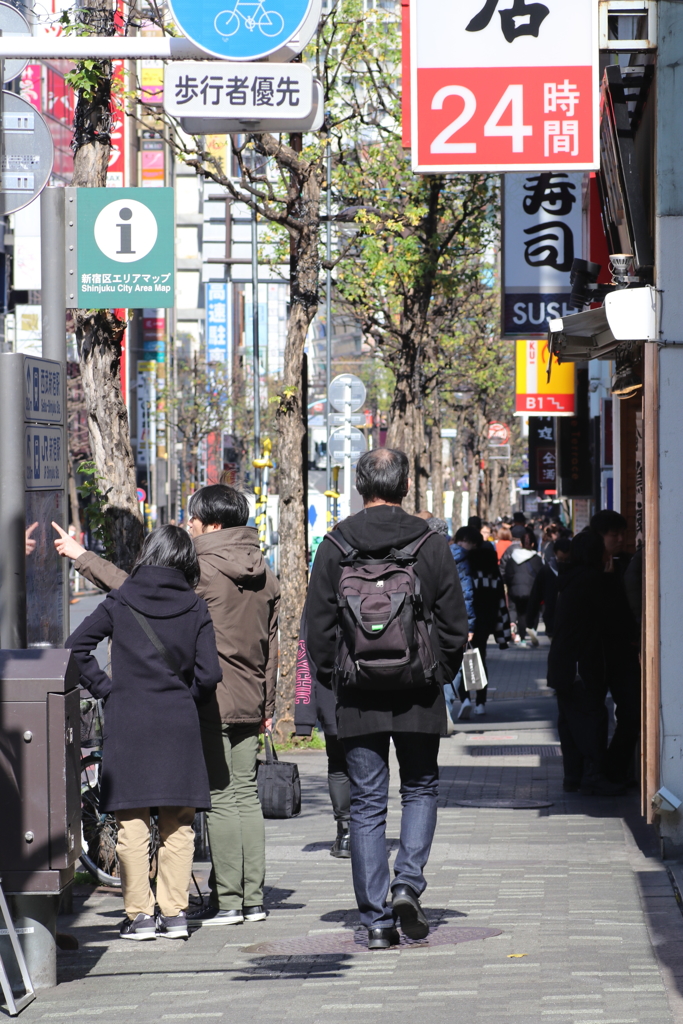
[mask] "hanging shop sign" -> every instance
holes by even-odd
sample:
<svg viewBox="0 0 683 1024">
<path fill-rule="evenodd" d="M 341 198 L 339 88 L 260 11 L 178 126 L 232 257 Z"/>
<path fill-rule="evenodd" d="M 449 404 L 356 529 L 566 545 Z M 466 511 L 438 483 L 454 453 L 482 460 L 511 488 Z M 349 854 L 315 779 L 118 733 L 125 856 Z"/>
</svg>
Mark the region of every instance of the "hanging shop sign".
<svg viewBox="0 0 683 1024">
<path fill-rule="evenodd" d="M 321 9 L 320 0 L 200 0 L 172 0 L 170 5 L 175 22 L 184 35 L 207 53 L 225 60 L 249 61 L 258 60 L 276 54 L 292 40 L 297 39 L 297 54 L 310 41 L 316 29 L 318 18 L 311 19 L 311 8 Z"/>
<path fill-rule="evenodd" d="M 529 489 L 539 491 L 556 491 L 557 485 L 557 462 L 555 422 L 554 417 L 532 416 L 529 420 L 528 455 L 528 465 Z"/>
<path fill-rule="evenodd" d="M 547 341 L 535 339 L 516 341 L 516 390 L 515 415 L 532 416 L 570 416 L 574 414 L 575 404 L 575 386 L 574 363 L 558 363 L 554 355 L 552 359 L 550 381 L 548 381 L 549 351 Z"/>
<path fill-rule="evenodd" d="M 413 169 L 419 172 L 595 169 L 599 164 L 598 139 L 598 0 L 516 0 L 503 6 L 501 0 L 421 0 L 410 5 L 411 120 Z"/>
<path fill-rule="evenodd" d="M 67 258 L 66 263 L 66 292 L 68 305 L 83 308 L 168 308 L 174 306 L 174 193 L 172 188 L 73 188 L 67 188 L 66 221 Z"/>
<path fill-rule="evenodd" d="M 533 174 L 505 174 L 503 180 L 502 332 L 504 336 L 547 335 L 548 321 L 578 311 L 568 303 L 571 291 L 570 274 L 573 258 L 582 256 L 582 174 L 561 172 L 541 172 Z"/>
</svg>

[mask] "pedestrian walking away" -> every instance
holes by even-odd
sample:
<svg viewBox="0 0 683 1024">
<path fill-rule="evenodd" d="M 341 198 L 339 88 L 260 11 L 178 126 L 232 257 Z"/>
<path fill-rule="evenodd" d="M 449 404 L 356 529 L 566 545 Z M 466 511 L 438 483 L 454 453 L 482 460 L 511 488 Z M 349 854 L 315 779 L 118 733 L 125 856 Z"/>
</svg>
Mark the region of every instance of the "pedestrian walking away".
<svg viewBox="0 0 683 1024">
<path fill-rule="evenodd" d="M 540 557 L 533 547 L 533 533 L 529 528 L 518 525 L 513 527 L 512 534 L 515 539 L 502 558 L 500 565 L 501 574 L 507 587 L 509 601 L 511 605 L 510 616 L 516 624 L 517 634 L 521 643 L 525 645 L 527 632 L 527 609 L 535 577 L 541 568 L 542 562 Z"/>
<path fill-rule="evenodd" d="M 319 685 L 315 668 L 308 655 L 308 629 L 305 607 L 301 621 L 298 647 L 295 704 L 295 731 L 297 736 L 310 737 L 317 722 L 322 725 L 326 746 L 328 789 L 338 832 L 330 852 L 333 857 L 347 859 L 351 857 L 349 824 L 350 816 L 350 787 L 344 747 L 338 736 L 336 717 L 336 704 L 334 694 L 330 688 Z"/>
<path fill-rule="evenodd" d="M 422 938 L 430 929 L 419 899 L 427 885 L 424 873 L 436 827 L 439 741 L 446 732 L 446 711 L 443 686 L 455 677 L 468 631 L 466 611 L 457 569 L 446 540 L 400 506 L 409 489 L 408 458 L 403 452 L 378 448 L 361 456 L 356 469 L 356 485 L 365 505 L 362 511 L 342 522 L 337 530 L 327 534 L 316 552 L 307 599 L 308 649 L 320 685 L 336 688 L 338 733 L 345 749 L 351 788 L 351 861 L 355 894 L 363 926 L 368 929 L 369 949 L 386 948 L 399 942 L 398 925 L 409 938 Z M 391 880 L 385 840 L 389 777 L 389 752 L 391 739 L 398 757 L 401 785 L 402 817 L 399 847 Z M 391 886 L 392 904 L 386 901 Z"/>
<path fill-rule="evenodd" d="M 271 725 L 274 707 L 277 666 L 279 583 L 264 561 L 259 545 L 257 530 L 246 526 L 249 514 L 247 498 L 229 486 L 215 485 L 198 490 L 190 500 L 190 529 L 202 573 L 196 592 L 206 600 L 214 626 L 222 677 L 214 697 L 200 711 L 201 735 L 211 789 L 211 807 L 207 820 L 212 857 L 209 906 L 192 912 L 191 919 L 197 925 L 225 925 L 266 919 L 262 892 L 265 875 L 265 832 L 256 779 L 259 733 Z M 108 590 L 121 586 L 127 577 L 124 572 L 73 542 L 61 532 L 55 544 L 60 553 L 76 558 L 76 569 L 87 578 Z"/>
<path fill-rule="evenodd" d="M 196 809 L 210 808 L 209 782 L 202 751 L 197 705 L 209 703 L 221 678 L 213 626 L 206 603 L 194 592 L 200 572 L 196 553 L 187 532 L 168 524 L 148 536 L 130 577 L 111 593 L 67 640 L 91 695 L 106 702 L 100 810 L 115 814 L 119 828 L 117 845 L 126 918 L 119 933 L 125 939 L 188 938 L 187 912 L 194 847 L 193 821 Z M 160 907 L 155 920 L 155 898 L 150 887 L 148 854 L 151 809 L 157 807 L 160 841 L 156 898 Z M 92 651 L 104 638 L 111 638 L 111 678 L 100 668 Z"/>
</svg>

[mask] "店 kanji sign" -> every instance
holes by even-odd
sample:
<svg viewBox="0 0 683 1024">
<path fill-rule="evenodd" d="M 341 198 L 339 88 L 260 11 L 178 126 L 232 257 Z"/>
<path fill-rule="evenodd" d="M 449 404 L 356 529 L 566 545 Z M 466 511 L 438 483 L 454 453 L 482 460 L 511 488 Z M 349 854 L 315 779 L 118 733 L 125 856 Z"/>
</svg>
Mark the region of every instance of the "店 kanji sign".
<svg viewBox="0 0 683 1024">
<path fill-rule="evenodd" d="M 558 363 L 556 357 L 552 357 L 551 377 L 549 382 L 547 372 L 549 355 L 547 341 L 540 340 L 517 340 L 516 345 L 516 392 L 515 415 L 532 416 L 567 416 L 575 414 L 575 380 L 573 363 Z"/>
<path fill-rule="evenodd" d="M 598 0 L 457 0 L 411 0 L 411 45 L 412 168 L 417 172 L 547 170 L 585 170 L 599 166 L 598 135 L 599 87 L 598 50 Z"/>
<path fill-rule="evenodd" d="M 174 305 L 174 193 L 172 188 L 69 188 L 67 192 L 66 214 L 67 234 L 66 286 L 67 304 L 79 308 L 168 308 Z"/>
</svg>

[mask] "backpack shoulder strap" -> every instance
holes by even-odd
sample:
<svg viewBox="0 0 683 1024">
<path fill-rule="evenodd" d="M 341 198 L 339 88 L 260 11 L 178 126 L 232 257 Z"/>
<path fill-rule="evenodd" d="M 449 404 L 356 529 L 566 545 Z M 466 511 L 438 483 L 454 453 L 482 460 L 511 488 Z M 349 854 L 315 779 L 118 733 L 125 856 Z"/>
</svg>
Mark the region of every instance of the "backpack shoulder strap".
<svg viewBox="0 0 683 1024">
<path fill-rule="evenodd" d="M 345 558 L 353 557 L 357 553 L 357 549 L 350 545 L 342 535 L 339 530 L 327 532 L 323 539 L 329 540 L 331 542 L 340 550 Z"/>
<path fill-rule="evenodd" d="M 397 558 L 408 558 L 413 559 L 424 544 L 433 536 L 438 536 L 433 530 L 428 529 L 426 532 L 414 541 L 402 548 L 392 550 L 392 555 Z"/>
<path fill-rule="evenodd" d="M 184 683 L 186 683 L 174 658 L 165 646 L 145 616 L 129 605 L 122 601 L 121 603 L 127 608 L 139 624 L 157 651 L 161 656 L 169 669 Z"/>
</svg>

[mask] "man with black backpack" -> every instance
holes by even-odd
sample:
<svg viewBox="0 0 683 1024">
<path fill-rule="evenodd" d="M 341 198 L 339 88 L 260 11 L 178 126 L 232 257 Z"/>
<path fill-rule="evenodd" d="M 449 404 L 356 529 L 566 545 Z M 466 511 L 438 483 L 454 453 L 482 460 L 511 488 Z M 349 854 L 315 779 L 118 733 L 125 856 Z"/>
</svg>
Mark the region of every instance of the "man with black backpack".
<svg viewBox="0 0 683 1024">
<path fill-rule="evenodd" d="M 316 666 L 318 682 L 336 691 L 338 732 L 345 749 L 351 788 L 351 847 L 354 887 L 362 923 L 368 930 L 369 949 L 387 948 L 401 941 L 395 924 L 411 939 L 425 938 L 430 929 L 419 900 L 426 886 L 424 875 L 436 825 L 439 738 L 446 735 L 446 710 L 443 687 L 457 673 L 468 633 L 467 616 L 457 570 L 445 538 L 430 530 L 425 522 L 400 508 L 409 488 L 409 462 L 404 452 L 377 448 L 361 456 L 356 469 L 356 486 L 364 501 L 363 511 L 345 520 L 319 546 L 312 571 L 307 602 L 309 656 Z M 394 744 L 400 768 L 402 804 L 401 836 L 391 884 L 392 904 L 387 906 L 390 877 L 385 840 L 388 795 L 390 738 Z"/>
</svg>

